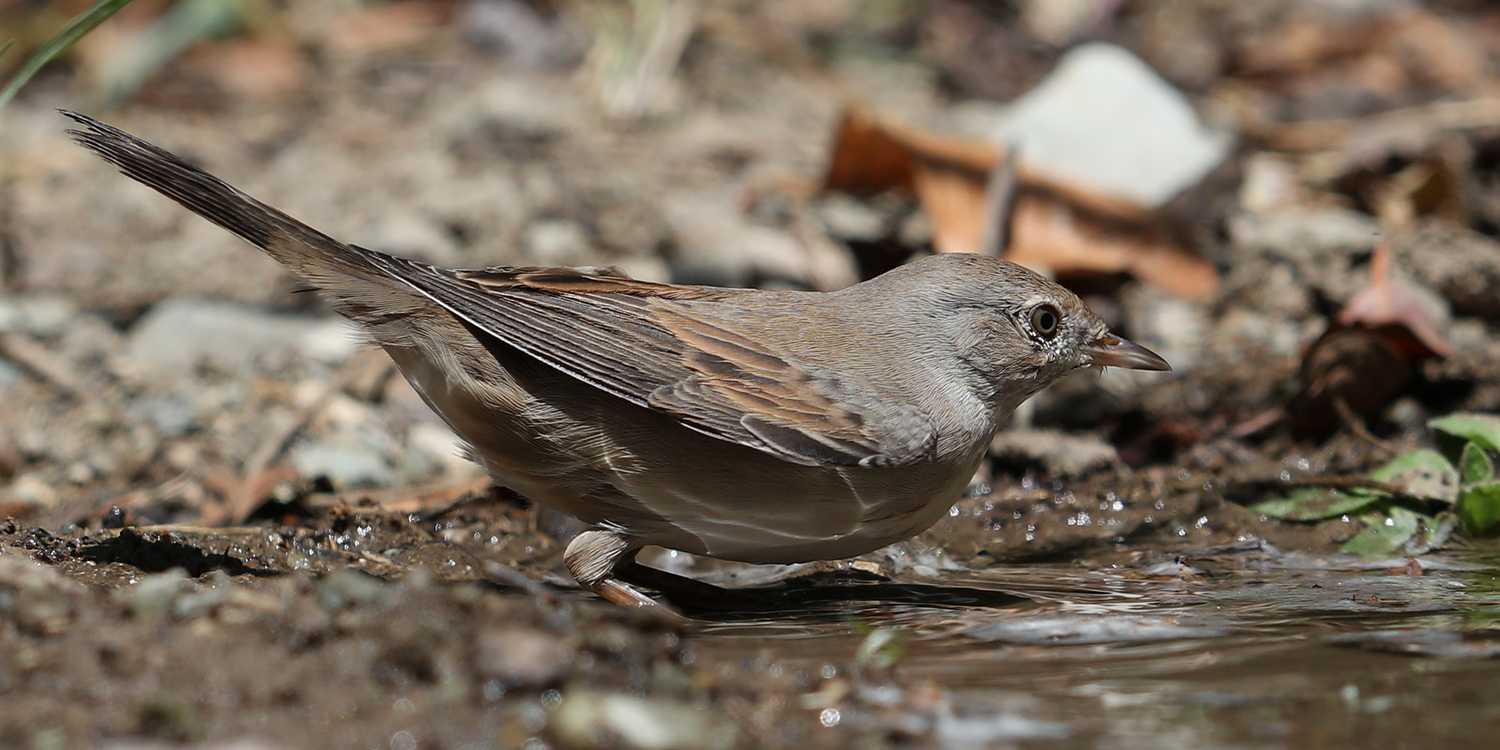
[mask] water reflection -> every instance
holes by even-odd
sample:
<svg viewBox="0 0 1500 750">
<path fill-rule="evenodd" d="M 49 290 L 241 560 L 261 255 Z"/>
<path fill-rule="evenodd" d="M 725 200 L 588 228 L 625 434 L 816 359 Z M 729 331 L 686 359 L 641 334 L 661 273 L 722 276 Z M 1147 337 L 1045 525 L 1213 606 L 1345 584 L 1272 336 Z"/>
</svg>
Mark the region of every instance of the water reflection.
<svg viewBox="0 0 1500 750">
<path fill-rule="evenodd" d="M 1500 614 L 1500 571 L 1493 556 L 1478 553 L 1373 563 L 1351 558 L 1283 554 L 1265 545 L 1247 545 L 1088 571 L 1073 563 L 1014 566 L 889 581 L 794 580 L 766 588 L 761 611 L 736 611 L 706 621 L 696 639 L 699 657 L 725 659 L 757 654 L 780 669 L 806 675 L 811 695 L 822 695 L 841 721 L 907 728 L 951 746 L 1053 746 L 1237 748 L 1401 747 L 1494 744 L 1493 727 L 1500 725 L 1500 665 L 1487 659 L 1500 654 L 1500 632 L 1489 629 Z M 859 646 L 880 628 L 899 632 L 901 647 L 891 666 L 875 665 Z M 822 677 L 823 664 L 855 664 L 833 678 Z"/>
</svg>

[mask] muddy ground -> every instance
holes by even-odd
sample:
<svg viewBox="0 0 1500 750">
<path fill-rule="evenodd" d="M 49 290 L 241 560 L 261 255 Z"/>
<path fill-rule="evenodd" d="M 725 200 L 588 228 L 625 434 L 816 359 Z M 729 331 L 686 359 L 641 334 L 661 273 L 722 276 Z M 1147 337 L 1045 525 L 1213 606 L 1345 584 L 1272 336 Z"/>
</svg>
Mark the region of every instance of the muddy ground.
<svg viewBox="0 0 1500 750">
<path fill-rule="evenodd" d="M 1491 173 L 1500 150 L 1500 118 L 1479 106 L 1456 123 L 1422 107 L 1437 102 L 1492 102 L 1500 69 L 1500 17 L 1480 4 L 1086 3 L 1093 15 L 1048 21 L 1040 3 L 706 2 L 683 22 L 655 16 L 634 34 L 684 34 L 680 58 L 643 64 L 623 4 L 480 1 L 341 6 L 297 1 L 260 6 L 130 86 L 126 52 L 169 4 L 142 2 L 107 24 L 0 114 L 0 726 L 5 747 L 1217 747 L 1326 747 L 1474 739 L 1494 708 L 1468 697 L 1492 689 L 1493 539 L 1434 531 L 1379 561 L 1339 553 L 1367 519 L 1281 522 L 1246 507 L 1313 478 L 1360 477 L 1401 451 L 1436 444 L 1429 417 L 1500 408 L 1499 195 Z M 642 279 L 831 290 L 933 249 L 934 230 L 911 195 L 850 196 L 818 192 L 846 105 L 948 133 L 985 132 L 1000 104 L 1035 88 L 1074 43 L 1111 41 L 1140 55 L 1230 143 L 1219 165 L 1159 211 L 1162 223 L 1214 271 L 1214 291 L 1187 297 L 1114 267 L 1064 277 L 1120 331 L 1168 356 L 1176 372 L 1079 375 L 1022 410 L 950 517 L 916 539 L 858 559 L 787 567 L 746 567 L 650 549 L 643 562 L 750 592 L 743 599 L 670 598 L 686 620 L 613 608 L 571 586 L 559 557 L 577 524 L 485 481 L 380 352 L 365 352 L 323 305 L 267 258 L 113 171 L 67 141 L 56 106 L 88 113 L 171 149 L 337 238 L 454 267 L 518 264 L 616 265 Z M 1332 370 L 1385 395 L 1367 413 L 1332 416 L 1308 435 L 1295 426 L 1308 349 L 1369 282 L 1377 234 L 1449 350 L 1400 360 L 1411 375 L 1384 394 L 1385 370 L 1334 357 Z M 31 28 L 53 17 L 29 5 L 0 6 L 0 28 Z M 1037 622 L 1039 641 L 1007 631 L 1010 616 Z M 1141 685 L 1187 673 L 1181 692 Z M 1328 675 L 1296 672 L 1307 660 L 1328 660 Z M 1429 635 L 1360 640 L 1382 628 Z"/>
</svg>

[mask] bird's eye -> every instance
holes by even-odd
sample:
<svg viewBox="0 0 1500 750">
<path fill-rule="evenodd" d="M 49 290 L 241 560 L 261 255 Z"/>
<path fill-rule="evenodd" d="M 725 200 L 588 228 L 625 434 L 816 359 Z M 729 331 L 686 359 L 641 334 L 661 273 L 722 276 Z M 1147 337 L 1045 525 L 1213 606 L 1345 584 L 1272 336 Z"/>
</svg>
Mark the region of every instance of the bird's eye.
<svg viewBox="0 0 1500 750">
<path fill-rule="evenodd" d="M 1061 312 L 1052 304 L 1041 304 L 1033 310 L 1030 317 L 1030 324 L 1034 331 L 1045 338 L 1052 339 L 1058 332 L 1061 320 Z"/>
</svg>

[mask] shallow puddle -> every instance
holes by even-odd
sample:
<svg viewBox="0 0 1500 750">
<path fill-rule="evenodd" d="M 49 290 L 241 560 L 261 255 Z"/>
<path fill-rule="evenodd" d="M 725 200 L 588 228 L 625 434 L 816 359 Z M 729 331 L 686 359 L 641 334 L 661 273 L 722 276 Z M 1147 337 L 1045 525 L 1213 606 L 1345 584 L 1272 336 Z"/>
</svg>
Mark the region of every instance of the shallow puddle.
<svg viewBox="0 0 1500 750">
<path fill-rule="evenodd" d="M 893 733 L 929 737 L 946 746 L 1270 748 L 1492 746 L 1499 721 L 1500 630 L 1490 629 L 1500 614 L 1497 557 L 1470 553 L 1376 563 L 1347 558 L 1315 558 L 1253 545 L 1237 550 L 1215 550 L 1153 567 L 1082 570 L 1075 564 L 1022 565 L 958 574 L 905 584 L 934 603 L 872 603 L 845 588 L 845 600 L 792 614 L 743 615 L 707 624 L 691 643 L 701 660 L 764 663 L 769 669 L 805 675 L 813 692 L 803 700 L 826 725 L 885 726 Z M 956 606 L 957 600 L 987 597 L 987 606 Z M 893 666 L 881 667 L 881 648 Z"/>
</svg>

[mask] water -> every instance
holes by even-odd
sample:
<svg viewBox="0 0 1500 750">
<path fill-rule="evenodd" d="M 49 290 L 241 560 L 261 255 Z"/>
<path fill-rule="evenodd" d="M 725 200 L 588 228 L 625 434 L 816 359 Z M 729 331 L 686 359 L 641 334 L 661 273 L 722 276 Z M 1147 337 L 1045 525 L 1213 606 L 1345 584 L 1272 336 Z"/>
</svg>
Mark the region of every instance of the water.
<svg viewBox="0 0 1500 750">
<path fill-rule="evenodd" d="M 966 747 L 1239 748 L 1407 748 L 1500 746 L 1500 559 L 1473 553 L 1371 563 L 1351 558 L 1283 554 L 1262 544 L 1186 555 L 1168 564 L 1117 565 L 1089 571 L 1072 564 L 1011 566 L 890 583 L 777 589 L 791 604 L 723 617 L 704 626 L 694 645 L 700 659 L 760 660 L 766 667 L 802 675 L 812 694 L 803 702 L 828 724 L 885 727 L 919 745 Z"/>
</svg>

